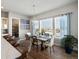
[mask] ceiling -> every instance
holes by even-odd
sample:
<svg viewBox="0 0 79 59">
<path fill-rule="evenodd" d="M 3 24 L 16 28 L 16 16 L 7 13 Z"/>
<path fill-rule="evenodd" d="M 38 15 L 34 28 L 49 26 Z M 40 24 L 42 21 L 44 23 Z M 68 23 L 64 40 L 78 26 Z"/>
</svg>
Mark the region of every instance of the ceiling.
<svg viewBox="0 0 79 59">
<path fill-rule="evenodd" d="M 11 11 L 23 14 L 24 15 L 32 16 L 33 15 L 40 14 L 40 13 L 48 11 L 62 6 L 72 3 L 78 0 L 2 0 L 1 3 L 2 8 L 3 6 L 3 10 Z M 35 4 L 35 7 L 33 7 L 33 4 Z"/>
</svg>

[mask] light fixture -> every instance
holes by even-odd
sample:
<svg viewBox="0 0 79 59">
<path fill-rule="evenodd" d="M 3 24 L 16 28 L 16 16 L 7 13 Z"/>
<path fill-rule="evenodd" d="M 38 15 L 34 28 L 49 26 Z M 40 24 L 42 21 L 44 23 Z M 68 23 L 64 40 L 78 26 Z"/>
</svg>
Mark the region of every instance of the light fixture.
<svg viewBox="0 0 79 59">
<path fill-rule="evenodd" d="M 2 9 L 5 7 L 1 6 L 1 10 Z"/>
<path fill-rule="evenodd" d="M 7 24 L 4 24 L 4 29 L 7 29 Z"/>
<path fill-rule="evenodd" d="M 34 3 L 32 4 L 33 10 L 34 15 L 36 12 L 36 5 L 35 0 L 31 1 Z"/>
</svg>

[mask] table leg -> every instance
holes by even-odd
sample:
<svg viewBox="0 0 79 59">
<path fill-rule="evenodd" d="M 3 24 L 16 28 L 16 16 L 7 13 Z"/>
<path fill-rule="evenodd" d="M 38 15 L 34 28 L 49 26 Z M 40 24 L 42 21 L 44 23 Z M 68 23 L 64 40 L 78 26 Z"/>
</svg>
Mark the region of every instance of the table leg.
<svg viewBox="0 0 79 59">
<path fill-rule="evenodd" d="M 45 50 L 44 49 L 43 44 L 44 42 L 42 40 L 41 45 L 41 51 Z"/>
</svg>

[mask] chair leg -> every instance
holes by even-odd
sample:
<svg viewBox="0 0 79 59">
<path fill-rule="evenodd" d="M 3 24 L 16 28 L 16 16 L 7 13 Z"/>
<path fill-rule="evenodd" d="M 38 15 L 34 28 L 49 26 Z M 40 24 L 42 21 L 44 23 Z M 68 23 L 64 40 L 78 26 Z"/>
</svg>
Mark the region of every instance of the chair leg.
<svg viewBox="0 0 79 59">
<path fill-rule="evenodd" d="M 49 50 L 50 57 L 52 52 L 52 47 L 49 47 L 50 52 Z"/>
<path fill-rule="evenodd" d="M 38 52 L 38 46 L 40 45 L 36 45 L 37 49 Z"/>
<path fill-rule="evenodd" d="M 30 57 L 29 56 L 29 52 L 27 53 L 26 54 L 26 58 Z"/>
<path fill-rule="evenodd" d="M 52 52 L 52 47 L 50 47 L 50 56 Z M 53 47 L 53 53 L 54 51 L 54 45 Z"/>
<path fill-rule="evenodd" d="M 50 48 L 50 56 L 51 54 L 51 46 Z"/>
<path fill-rule="evenodd" d="M 53 52 L 55 52 L 54 49 L 54 45 L 53 48 Z"/>
</svg>

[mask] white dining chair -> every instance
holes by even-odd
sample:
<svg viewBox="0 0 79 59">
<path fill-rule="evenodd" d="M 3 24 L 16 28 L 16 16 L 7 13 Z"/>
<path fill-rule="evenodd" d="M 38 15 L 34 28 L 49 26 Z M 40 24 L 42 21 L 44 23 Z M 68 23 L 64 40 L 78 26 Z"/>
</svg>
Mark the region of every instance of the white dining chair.
<svg viewBox="0 0 79 59">
<path fill-rule="evenodd" d="M 52 49 L 53 47 L 53 53 L 54 51 L 54 35 L 50 40 L 50 41 L 45 42 L 44 45 L 48 47 L 50 51 L 50 55 L 51 55 Z"/>
<path fill-rule="evenodd" d="M 28 56 L 31 50 L 32 46 L 33 39 L 31 38 L 30 37 L 30 42 L 27 53 L 26 56 L 27 54 L 27 59 L 28 57 Z"/>
</svg>

